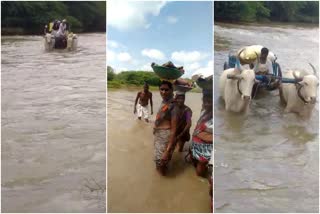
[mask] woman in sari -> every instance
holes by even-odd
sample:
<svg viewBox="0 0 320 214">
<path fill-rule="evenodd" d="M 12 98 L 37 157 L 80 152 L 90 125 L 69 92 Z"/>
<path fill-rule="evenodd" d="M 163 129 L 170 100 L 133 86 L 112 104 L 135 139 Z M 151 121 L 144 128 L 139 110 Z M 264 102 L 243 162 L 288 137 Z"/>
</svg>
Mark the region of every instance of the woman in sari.
<svg viewBox="0 0 320 214">
<path fill-rule="evenodd" d="M 167 170 L 168 164 L 170 160 L 175 146 L 176 138 L 177 113 L 173 95 L 173 87 L 171 82 L 166 81 L 162 81 L 159 87 L 161 97 L 163 99 L 157 114 L 153 130 L 154 138 L 154 149 L 155 157 L 154 159 L 156 166 L 157 171 L 162 175 L 165 175 Z"/>
<path fill-rule="evenodd" d="M 194 131 L 192 138 L 192 142 L 190 148 L 190 152 L 191 158 L 196 168 L 196 172 L 198 176 L 206 176 L 207 169 L 209 161 L 211 157 L 213 148 L 213 107 L 212 99 L 213 97 L 212 90 L 203 90 L 203 102 L 201 114 Z"/>
</svg>

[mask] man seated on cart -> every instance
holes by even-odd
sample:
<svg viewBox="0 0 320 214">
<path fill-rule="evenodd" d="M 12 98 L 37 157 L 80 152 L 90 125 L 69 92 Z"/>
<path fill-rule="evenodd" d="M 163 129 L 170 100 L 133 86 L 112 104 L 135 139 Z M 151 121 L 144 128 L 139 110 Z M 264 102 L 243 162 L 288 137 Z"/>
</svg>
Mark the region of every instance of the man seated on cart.
<svg viewBox="0 0 320 214">
<path fill-rule="evenodd" d="M 278 88 L 282 75 L 281 70 L 279 65 L 276 61 L 277 57 L 267 48 L 260 45 L 254 45 L 250 46 L 244 47 L 238 50 L 236 54 L 229 54 L 229 58 L 228 63 L 225 63 L 224 68 L 225 69 L 229 67 L 235 67 L 236 63 L 245 64 L 249 64 L 250 68 L 254 70 L 256 74 L 256 79 L 261 81 L 260 82 L 264 85 L 267 90 L 273 90 Z"/>
</svg>

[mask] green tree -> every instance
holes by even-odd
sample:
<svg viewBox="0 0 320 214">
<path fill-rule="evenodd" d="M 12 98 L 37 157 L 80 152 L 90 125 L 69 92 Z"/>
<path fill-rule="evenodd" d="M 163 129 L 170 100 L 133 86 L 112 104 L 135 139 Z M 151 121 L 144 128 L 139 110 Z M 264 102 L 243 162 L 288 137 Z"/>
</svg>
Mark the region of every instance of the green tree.
<svg viewBox="0 0 320 214">
<path fill-rule="evenodd" d="M 107 81 L 112 81 L 115 77 L 114 69 L 110 66 L 107 66 Z"/>
<path fill-rule="evenodd" d="M 253 1 L 243 1 L 239 2 L 233 1 L 215 1 L 214 6 L 215 21 L 239 21 L 246 22 L 265 21 L 269 20 L 273 21 L 292 22 L 319 22 L 319 1 Z"/>
<path fill-rule="evenodd" d="M 44 25 L 55 19 L 61 20 L 65 18 L 70 23 L 72 31 L 77 30 L 77 32 L 82 31 L 90 32 L 99 31 L 105 32 L 106 28 L 106 2 L 101 1 L 97 2 L 93 1 L 85 2 L 74 1 L 70 2 L 50 1 L 1 1 L 1 27 L 3 28 L 2 33 L 6 33 L 6 29 L 15 28 L 23 29 L 23 32 L 27 34 L 42 34 Z"/>
</svg>

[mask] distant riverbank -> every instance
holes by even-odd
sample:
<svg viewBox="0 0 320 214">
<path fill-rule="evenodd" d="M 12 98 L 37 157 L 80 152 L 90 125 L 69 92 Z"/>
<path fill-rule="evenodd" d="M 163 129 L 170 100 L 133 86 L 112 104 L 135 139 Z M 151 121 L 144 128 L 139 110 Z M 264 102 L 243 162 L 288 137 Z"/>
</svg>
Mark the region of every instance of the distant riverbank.
<svg viewBox="0 0 320 214">
<path fill-rule="evenodd" d="M 44 31 L 44 26 L 50 22 L 57 20 L 61 20 L 66 19 L 69 24 L 72 31 L 76 33 L 106 32 L 106 2 L 101 1 L 85 2 L 81 2 L 71 1 L 67 2 L 49 1 L 36 1 L 32 2 L 22 1 L 1 1 L 1 35 L 42 35 Z"/>
<path fill-rule="evenodd" d="M 39 28 L 39 32 L 37 32 L 31 31 L 31 32 L 26 30 L 22 28 L 16 27 L 7 27 L 9 28 L 3 27 L 5 28 L 1 28 L 1 35 L 9 36 L 20 35 L 43 35 L 43 30 L 40 30 Z M 82 29 L 72 29 L 72 32 L 75 33 L 101 33 L 106 31 L 97 31 L 93 32 L 89 31 L 85 31 Z M 39 26 L 41 28 L 45 26 Z"/>
<path fill-rule="evenodd" d="M 248 2 L 246 1 L 238 1 L 240 2 L 228 1 L 220 2 L 216 1 L 214 4 L 214 21 L 225 22 L 243 22 L 248 23 L 257 22 L 262 23 L 275 22 L 298 23 L 319 23 L 319 1 L 263 1 L 265 2 L 253 1 Z"/>
<path fill-rule="evenodd" d="M 108 91 L 113 91 L 121 89 L 130 90 L 130 91 L 133 90 L 139 91 L 137 90 L 142 90 L 143 86 L 143 85 L 124 84 L 123 84 L 116 82 L 112 81 L 108 81 L 107 86 Z M 149 86 L 149 90 L 152 91 L 157 91 L 159 90 L 158 86 Z M 189 92 L 200 93 L 203 91 L 199 88 L 194 88 Z"/>
<path fill-rule="evenodd" d="M 149 84 L 149 89 L 152 90 L 158 90 L 158 87 L 161 82 L 160 78 L 153 72 L 147 71 L 123 71 L 119 73 L 115 73 L 112 67 L 108 66 L 107 69 L 107 84 L 108 90 L 111 89 L 133 89 L 137 90 L 142 89 L 145 82 Z M 194 92 L 201 92 L 201 88 L 195 88 L 190 91 Z M 181 78 L 190 83 L 192 82 L 192 80 L 188 78 L 182 78 L 184 77 Z"/>
</svg>

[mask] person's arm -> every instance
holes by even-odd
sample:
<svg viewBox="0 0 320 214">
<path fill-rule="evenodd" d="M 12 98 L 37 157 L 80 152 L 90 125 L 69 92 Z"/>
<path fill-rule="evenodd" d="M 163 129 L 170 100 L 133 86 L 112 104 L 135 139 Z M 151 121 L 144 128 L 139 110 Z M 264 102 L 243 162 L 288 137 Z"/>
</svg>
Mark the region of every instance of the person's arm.
<svg viewBox="0 0 320 214">
<path fill-rule="evenodd" d="M 273 74 L 274 72 L 273 73 L 273 68 L 271 60 L 267 59 L 268 67 L 268 72 L 269 74 Z"/>
<path fill-rule="evenodd" d="M 173 151 L 175 146 L 176 141 L 176 137 L 177 121 L 177 114 L 175 108 L 171 113 L 171 124 L 169 140 L 166 150 L 163 154 L 162 159 L 165 161 L 167 161 L 172 153 L 171 151 Z"/>
<path fill-rule="evenodd" d="M 213 141 L 213 137 L 212 133 L 206 132 L 200 132 L 197 136 L 197 137 L 206 142 L 211 142 Z"/>
<path fill-rule="evenodd" d="M 138 92 L 135 100 L 134 109 L 134 115 L 136 112 L 136 107 L 140 94 L 140 92 Z"/>
<path fill-rule="evenodd" d="M 152 93 L 150 91 L 150 98 L 151 112 L 151 116 L 153 113 L 153 104 L 152 97 Z"/>
<path fill-rule="evenodd" d="M 176 141 L 175 141 L 177 125 L 177 114 L 176 109 L 173 109 L 171 116 L 171 125 L 169 141 L 167 148 L 168 153 L 170 150 L 174 149 L 174 145 Z"/>
<path fill-rule="evenodd" d="M 177 136 L 177 140 L 178 139 L 184 135 L 191 127 L 192 126 L 192 122 L 191 118 L 192 116 L 192 112 L 190 111 L 189 110 L 186 114 L 186 119 L 187 123 L 185 127 L 181 133 Z"/>
<path fill-rule="evenodd" d="M 254 63 L 254 65 L 253 69 L 255 73 L 258 73 L 259 71 L 259 61 L 257 58 Z"/>
<path fill-rule="evenodd" d="M 198 137 L 204 141 L 209 143 L 211 142 L 212 144 L 213 140 L 213 124 L 212 119 L 208 121 L 207 120 L 206 127 L 207 127 L 204 131 L 200 132 L 197 136 Z"/>
</svg>

